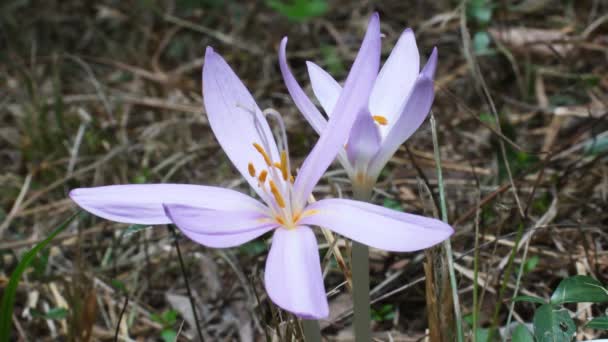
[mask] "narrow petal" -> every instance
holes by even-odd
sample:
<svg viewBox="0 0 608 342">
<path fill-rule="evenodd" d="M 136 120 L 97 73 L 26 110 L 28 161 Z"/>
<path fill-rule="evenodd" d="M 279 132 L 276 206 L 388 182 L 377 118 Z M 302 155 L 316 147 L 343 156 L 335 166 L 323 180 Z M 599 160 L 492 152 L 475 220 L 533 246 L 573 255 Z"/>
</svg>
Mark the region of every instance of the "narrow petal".
<svg viewBox="0 0 608 342">
<path fill-rule="evenodd" d="M 202 234 L 187 230 L 181 230 L 182 233 L 190 239 L 195 242 L 208 247 L 217 248 L 227 248 L 237 246 L 253 240 L 271 230 L 275 227 L 265 226 L 247 231 L 230 234 Z"/>
<path fill-rule="evenodd" d="M 363 202 L 341 199 L 326 199 L 311 204 L 306 210 L 314 210 L 312 214 L 308 215 L 301 219 L 302 224 L 322 226 L 358 242 L 383 250 L 404 252 L 421 250 L 432 246 L 448 238 L 453 233 L 453 229 L 442 221 L 421 216 L 403 213 L 383 207 Z"/>
<path fill-rule="evenodd" d="M 284 37 L 281 42 L 279 53 L 279 63 L 281 72 L 286 86 L 296 106 L 304 116 L 309 123 L 318 134 L 321 134 L 324 130 L 327 124 L 326 120 L 314 104 L 308 97 L 293 75 L 287 62 L 286 53 L 287 37 Z"/>
<path fill-rule="evenodd" d="M 336 104 L 327 126 L 309 155 L 303 163 L 294 185 L 294 205 L 303 207 L 317 182 L 341 150 L 348 137 L 353 124 L 357 116 L 362 109 L 366 108 L 373 81 L 378 72 L 380 55 L 380 41 L 379 18 L 376 12 L 370 20 L 366 34 L 358 54 L 346 80 L 344 88 Z"/>
<path fill-rule="evenodd" d="M 357 119 L 352 127 L 346 149 L 349 160 L 354 166 L 355 170 L 360 170 L 363 166 L 367 171 L 367 166 L 369 162 L 375 155 L 379 149 L 380 141 L 380 136 L 378 128 L 368 111 L 364 110 L 362 114 L 358 115 Z"/>
<path fill-rule="evenodd" d="M 316 97 L 328 116 L 332 114 L 333 110 L 342 90 L 341 85 L 327 72 L 313 62 L 307 62 L 307 67 L 313 91 Z"/>
<path fill-rule="evenodd" d="M 385 117 L 388 121 L 388 125 L 380 127 L 381 133 L 383 137 L 387 135 L 389 130 L 396 121 L 406 99 L 418 77 L 420 65 L 419 54 L 414 34 L 411 29 L 406 29 L 400 37 L 388 58 L 382 67 L 377 78 L 369 100 L 369 107 L 372 115 L 377 115 Z"/>
<path fill-rule="evenodd" d="M 186 230 L 202 234 L 230 234 L 244 232 L 257 229 L 268 226 L 279 226 L 276 222 L 270 220 L 267 214 L 258 210 L 225 210 L 207 209 L 185 204 L 173 204 L 169 203 L 164 205 L 167 214 L 171 219 L 182 231 Z"/>
<path fill-rule="evenodd" d="M 274 232 L 271 248 L 267 258 L 265 272 L 265 286 L 270 299 L 278 306 L 302 318 L 309 319 L 317 319 L 326 318 L 329 313 L 329 309 L 323 282 L 317 243 L 314 234 L 310 228 L 305 226 L 300 226 L 292 230 L 278 229 Z"/>
<path fill-rule="evenodd" d="M 433 80 L 422 74 L 415 85 L 401 114 L 382 143 L 379 152 L 372 161 L 370 166 L 369 173 L 371 175 L 377 176 L 399 147 L 404 142 L 417 130 L 427 117 L 433 102 L 434 96 L 434 89 Z"/>
<path fill-rule="evenodd" d="M 250 93 L 222 57 L 215 53 L 212 48 L 208 47 L 206 52 L 203 70 L 203 89 L 204 103 L 210 125 L 219 143 L 231 161 L 256 192 L 264 199 L 264 195 L 261 188 L 257 186 L 258 182 L 257 178 L 249 174 L 248 167 L 250 162 L 257 172 L 267 167 L 262 155 L 256 151 L 252 144 L 256 143 L 263 147 L 274 162 L 279 160 L 276 143 L 266 120 Z"/>
<path fill-rule="evenodd" d="M 136 184 L 132 185 L 117 185 L 87 188 L 80 188 L 72 190 L 69 195 L 81 208 L 93 214 L 113 221 L 136 224 L 167 224 L 172 222 L 163 209 L 163 203 L 174 203 L 194 205 L 208 209 L 227 210 L 263 210 L 264 206 L 252 198 L 239 192 L 223 188 L 182 184 Z"/>
<path fill-rule="evenodd" d="M 436 47 L 434 47 L 430 56 L 426 64 L 423 68 L 421 74 L 431 79 L 434 79 L 437 63 L 438 55 L 437 57 L 438 52 Z"/>
</svg>

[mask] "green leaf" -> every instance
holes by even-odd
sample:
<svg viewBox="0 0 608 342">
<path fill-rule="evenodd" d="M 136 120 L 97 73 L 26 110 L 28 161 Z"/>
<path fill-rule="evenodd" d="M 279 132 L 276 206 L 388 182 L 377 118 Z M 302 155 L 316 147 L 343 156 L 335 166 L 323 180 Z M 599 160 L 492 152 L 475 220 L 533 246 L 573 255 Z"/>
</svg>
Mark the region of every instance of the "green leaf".
<svg viewBox="0 0 608 342">
<path fill-rule="evenodd" d="M 604 286 L 598 281 L 592 277 L 577 275 L 562 280 L 551 297 L 551 304 L 575 303 L 588 302 L 593 303 L 608 302 L 608 292 Z"/>
<path fill-rule="evenodd" d="M 66 308 L 60 307 L 56 307 L 58 308 L 53 308 L 49 310 L 45 313 L 35 310 L 31 310 L 31 313 L 33 317 L 35 317 L 54 320 L 59 320 L 64 319 L 67 317 L 68 311 Z"/>
<path fill-rule="evenodd" d="M 485 31 L 479 31 L 481 32 L 476 32 L 473 38 L 473 48 L 476 55 L 486 55 L 490 53 L 491 51 L 489 47 L 491 42 L 490 35 Z"/>
<path fill-rule="evenodd" d="M 482 342 L 487 342 L 489 337 L 490 330 L 489 329 L 481 328 L 477 328 L 475 332 L 475 341 Z"/>
<path fill-rule="evenodd" d="M 576 329 L 575 322 L 571 319 L 567 310 L 563 309 L 554 309 L 551 304 L 544 304 L 538 308 L 534 316 L 534 335 L 537 342 L 571 341 Z"/>
<path fill-rule="evenodd" d="M 326 0 L 293 0 L 289 1 L 273 0 L 267 0 L 266 4 L 273 9 L 293 21 L 302 21 L 325 14 L 328 9 L 328 4 Z"/>
<path fill-rule="evenodd" d="M 162 318 L 164 323 L 168 326 L 172 325 L 176 322 L 177 318 L 177 311 L 173 310 L 168 310 L 164 312 L 163 311 Z"/>
<path fill-rule="evenodd" d="M 531 333 L 526 326 L 522 324 L 518 324 L 514 330 L 512 334 L 512 342 L 534 342 L 534 339 Z"/>
<path fill-rule="evenodd" d="M 486 0 L 473 0 L 468 2 L 467 12 L 468 16 L 476 21 L 482 25 L 486 25 L 490 22 L 492 15 L 492 5 Z"/>
<path fill-rule="evenodd" d="M 267 246 L 265 242 L 258 239 L 244 244 L 239 247 L 239 251 L 251 257 L 257 256 L 257 255 L 261 254 L 266 251 L 268 246 Z"/>
<path fill-rule="evenodd" d="M 80 212 L 73 215 L 65 221 L 58 227 L 44 240 L 35 246 L 25 254 L 13 272 L 5 289 L 0 306 L 0 342 L 8 341 L 10 337 L 11 326 L 15 296 L 21 276 L 36 256 L 38 252 L 42 250 L 58 235 L 78 216 Z"/>
<path fill-rule="evenodd" d="M 373 309 L 372 307 L 372 316 L 374 321 L 388 321 L 392 320 L 395 316 L 394 307 L 392 304 L 385 304 L 379 309 Z"/>
<path fill-rule="evenodd" d="M 396 200 L 388 198 L 385 198 L 383 202 L 383 206 L 387 208 L 399 211 L 403 211 L 403 207 L 402 207 L 400 202 Z"/>
<path fill-rule="evenodd" d="M 523 295 L 521 295 L 511 299 L 515 302 L 523 301 L 526 302 L 530 302 L 535 303 L 544 304 L 548 303 L 543 299 L 538 297 Z"/>
<path fill-rule="evenodd" d="M 538 264 L 539 260 L 539 256 L 535 255 L 526 260 L 526 261 L 523 268 L 524 275 L 525 274 L 529 273 L 535 269 Z"/>
<path fill-rule="evenodd" d="M 110 282 L 111 286 L 117 290 L 123 293 L 127 293 L 126 288 L 125 283 L 121 281 L 116 279 L 111 279 Z"/>
<path fill-rule="evenodd" d="M 177 335 L 177 334 L 174 330 L 170 329 L 166 329 L 161 332 L 161 338 L 162 338 L 164 342 L 172 342 L 176 341 Z"/>
<path fill-rule="evenodd" d="M 586 325 L 587 328 L 597 329 L 604 330 L 608 330 L 608 316 L 600 316 L 602 317 L 597 317 L 588 322 Z"/>
</svg>

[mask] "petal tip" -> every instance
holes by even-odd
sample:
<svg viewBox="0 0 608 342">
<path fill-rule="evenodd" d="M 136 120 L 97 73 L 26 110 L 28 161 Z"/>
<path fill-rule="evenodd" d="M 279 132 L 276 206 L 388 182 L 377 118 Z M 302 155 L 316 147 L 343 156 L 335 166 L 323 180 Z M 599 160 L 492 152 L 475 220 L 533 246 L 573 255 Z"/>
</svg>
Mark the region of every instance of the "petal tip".
<svg viewBox="0 0 608 342">
<path fill-rule="evenodd" d="M 80 188 L 76 188 L 69 191 L 68 196 L 73 200 L 81 193 L 81 189 Z"/>
<path fill-rule="evenodd" d="M 423 68 L 421 74 L 431 79 L 433 79 L 435 75 L 436 68 L 438 59 L 438 51 L 437 47 L 434 47 L 428 59 L 426 64 Z"/>
<path fill-rule="evenodd" d="M 215 54 L 215 52 L 213 48 L 211 46 L 207 46 L 205 52 L 205 58 L 208 58 Z"/>
</svg>

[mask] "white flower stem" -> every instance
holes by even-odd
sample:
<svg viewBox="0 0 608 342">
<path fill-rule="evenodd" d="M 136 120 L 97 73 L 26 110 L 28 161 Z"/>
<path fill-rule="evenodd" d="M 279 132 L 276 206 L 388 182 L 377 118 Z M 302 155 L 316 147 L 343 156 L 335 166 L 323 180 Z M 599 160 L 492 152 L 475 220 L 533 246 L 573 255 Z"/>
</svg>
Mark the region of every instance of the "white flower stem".
<svg viewBox="0 0 608 342">
<path fill-rule="evenodd" d="M 370 324 L 371 320 L 370 293 L 369 258 L 369 249 L 367 245 L 352 241 L 352 249 L 351 266 L 352 272 L 353 294 L 354 312 L 353 323 L 356 342 L 367 342 L 372 341 Z M 371 191 L 355 191 L 355 200 L 370 201 L 371 197 Z M 373 229 L 373 227 L 368 228 Z"/>
<path fill-rule="evenodd" d="M 304 337 L 306 342 L 321 342 L 322 339 L 319 324 L 317 320 L 302 319 L 302 328 Z"/>
<path fill-rule="evenodd" d="M 454 310 L 456 322 L 457 338 L 458 342 L 463 342 L 464 340 L 462 319 L 457 286 L 454 267 L 452 248 L 450 239 L 446 239 L 444 242 L 444 246 L 446 253 L 446 257 L 448 265 L 448 269 L 453 300 Z M 430 119 L 434 152 L 434 156 L 436 165 L 438 181 L 438 185 L 440 200 L 440 205 L 442 220 L 448 224 L 448 218 L 443 179 L 438 139 L 437 137 L 436 122 L 432 111 Z"/>
<path fill-rule="evenodd" d="M 352 241 L 352 266 L 353 288 L 354 314 L 354 323 L 355 341 L 371 341 L 371 331 L 370 326 L 371 312 L 370 305 L 369 282 L 369 255 L 368 246 Z"/>
</svg>

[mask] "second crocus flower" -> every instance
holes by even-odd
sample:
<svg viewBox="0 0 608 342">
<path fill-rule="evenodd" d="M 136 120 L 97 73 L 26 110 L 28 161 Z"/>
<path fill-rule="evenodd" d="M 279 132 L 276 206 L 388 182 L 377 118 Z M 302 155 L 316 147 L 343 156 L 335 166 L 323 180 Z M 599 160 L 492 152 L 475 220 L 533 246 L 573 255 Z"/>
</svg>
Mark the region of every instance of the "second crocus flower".
<svg viewBox="0 0 608 342">
<path fill-rule="evenodd" d="M 420 58 L 414 34 L 411 29 L 406 29 L 400 37 L 388 58 L 375 78 L 371 80 L 373 87 L 367 102 L 368 106 L 360 112 L 345 143 L 345 149 L 338 157 L 351 179 L 356 198 L 368 199 L 381 171 L 397 150 L 419 127 L 423 123 L 429 112 L 434 98 L 434 77 L 437 61 L 437 49 L 434 48 L 424 68 L 420 72 Z M 299 109 L 319 135 L 325 128 L 327 120 L 304 93 L 292 74 L 286 60 L 284 43 L 279 54 L 279 59 L 282 73 L 289 91 Z M 330 75 L 317 65 L 311 62 L 307 62 L 308 71 L 314 94 L 329 118 L 336 114 L 336 102 L 343 90 L 342 86 Z M 379 23 L 371 20 L 367 32 L 378 30 Z"/>
</svg>

